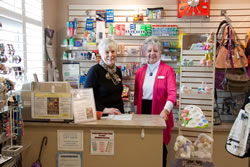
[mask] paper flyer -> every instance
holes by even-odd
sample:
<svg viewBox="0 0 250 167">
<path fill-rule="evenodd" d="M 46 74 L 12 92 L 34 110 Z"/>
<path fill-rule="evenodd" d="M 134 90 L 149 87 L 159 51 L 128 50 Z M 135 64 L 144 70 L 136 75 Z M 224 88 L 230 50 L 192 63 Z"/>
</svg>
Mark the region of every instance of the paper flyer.
<svg viewBox="0 0 250 167">
<path fill-rule="evenodd" d="M 83 152 L 57 152 L 56 155 L 56 161 L 57 167 L 81 167 L 83 166 L 82 153 Z"/>
<path fill-rule="evenodd" d="M 110 130 L 91 130 L 91 155 L 114 155 L 114 131 Z"/>
<path fill-rule="evenodd" d="M 32 104 L 33 102 L 32 109 L 32 118 L 47 119 L 73 119 L 73 115 L 71 111 L 71 94 L 69 93 L 51 93 L 35 92 L 37 93 L 32 93 Z"/>
<path fill-rule="evenodd" d="M 57 130 L 57 149 L 60 150 L 69 151 L 67 150 L 74 151 L 83 151 L 84 147 L 84 134 L 83 130 Z"/>
</svg>

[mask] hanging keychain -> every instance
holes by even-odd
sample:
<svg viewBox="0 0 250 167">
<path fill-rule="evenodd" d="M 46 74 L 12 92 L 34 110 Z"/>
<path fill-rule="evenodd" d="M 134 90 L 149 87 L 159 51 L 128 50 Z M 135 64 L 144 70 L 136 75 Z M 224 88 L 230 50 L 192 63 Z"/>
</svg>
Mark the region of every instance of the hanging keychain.
<svg viewBox="0 0 250 167">
<path fill-rule="evenodd" d="M 8 110 L 6 113 L 6 122 L 7 134 L 9 138 L 11 137 L 10 126 L 10 114 Z"/>
</svg>

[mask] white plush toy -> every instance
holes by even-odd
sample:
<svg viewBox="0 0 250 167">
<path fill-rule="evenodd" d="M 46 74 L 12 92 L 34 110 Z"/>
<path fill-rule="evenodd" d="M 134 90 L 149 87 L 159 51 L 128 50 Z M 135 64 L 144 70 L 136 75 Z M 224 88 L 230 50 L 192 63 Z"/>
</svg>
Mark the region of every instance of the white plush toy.
<svg viewBox="0 0 250 167">
<path fill-rule="evenodd" d="M 192 153 L 194 149 L 192 142 L 190 140 L 183 136 L 178 136 L 176 139 L 175 146 L 174 144 L 174 149 L 176 152 L 176 157 L 179 158 L 190 158 Z"/>
<path fill-rule="evenodd" d="M 213 138 L 212 138 L 206 134 L 205 133 L 201 133 L 198 137 L 196 141 L 194 142 L 195 150 L 192 155 L 193 156 L 201 159 L 205 159 L 207 160 L 211 159 L 212 156 L 211 151 L 211 147 L 213 142 Z"/>
</svg>

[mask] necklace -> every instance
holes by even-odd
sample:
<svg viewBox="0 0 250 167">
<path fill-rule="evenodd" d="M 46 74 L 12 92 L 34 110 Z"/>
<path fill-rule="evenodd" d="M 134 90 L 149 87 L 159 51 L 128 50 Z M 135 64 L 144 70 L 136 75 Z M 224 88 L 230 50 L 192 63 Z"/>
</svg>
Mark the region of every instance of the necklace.
<svg viewBox="0 0 250 167">
<path fill-rule="evenodd" d="M 157 68 L 157 64 L 155 67 L 154 66 L 152 70 L 150 67 L 151 66 L 148 66 L 149 70 L 150 74 L 149 72 L 149 76 L 153 76 L 153 73 L 156 68 Z"/>
</svg>

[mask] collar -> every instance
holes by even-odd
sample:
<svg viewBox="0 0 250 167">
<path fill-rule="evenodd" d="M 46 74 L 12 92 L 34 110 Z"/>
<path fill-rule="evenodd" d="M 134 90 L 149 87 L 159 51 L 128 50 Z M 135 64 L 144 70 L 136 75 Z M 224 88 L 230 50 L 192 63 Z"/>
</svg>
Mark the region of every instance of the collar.
<svg viewBox="0 0 250 167">
<path fill-rule="evenodd" d="M 154 69 L 155 67 L 160 65 L 160 58 L 156 63 L 152 64 L 148 64 L 147 62 L 147 64 L 150 69 Z"/>
</svg>

